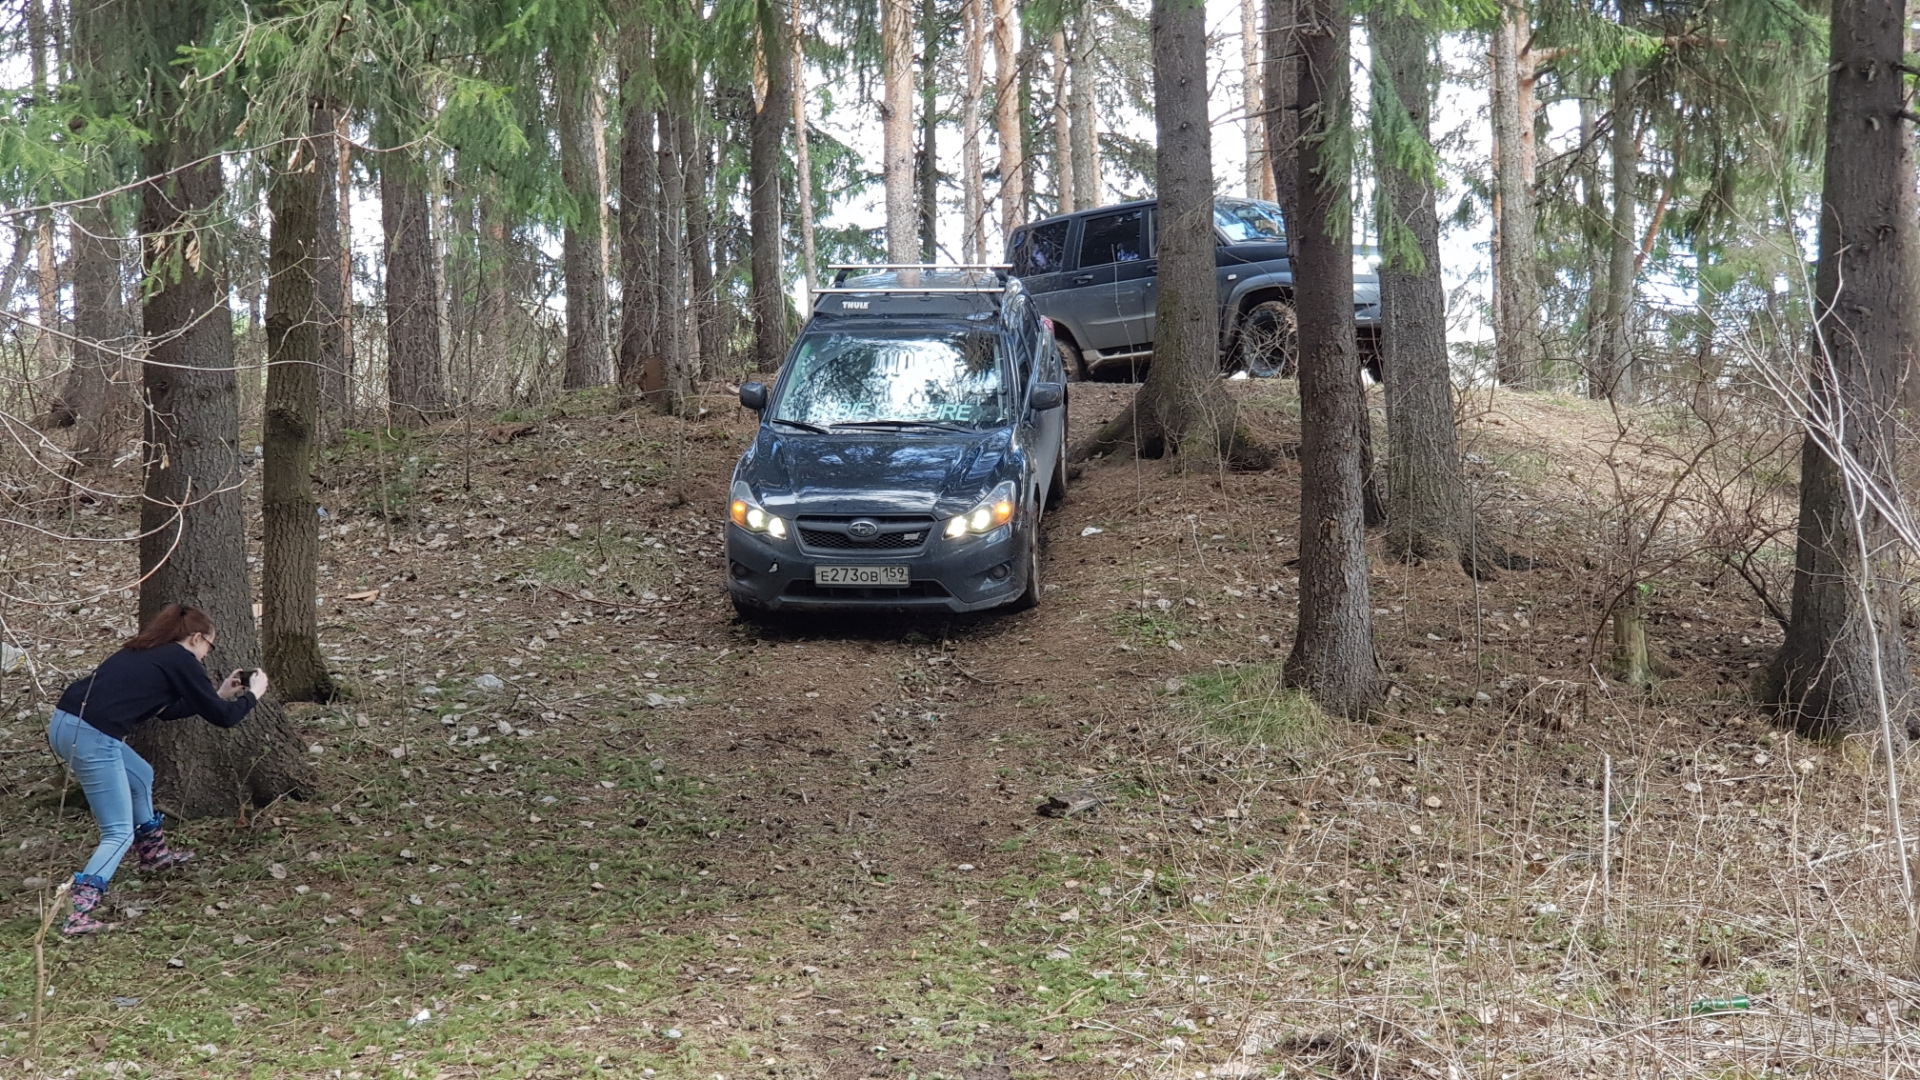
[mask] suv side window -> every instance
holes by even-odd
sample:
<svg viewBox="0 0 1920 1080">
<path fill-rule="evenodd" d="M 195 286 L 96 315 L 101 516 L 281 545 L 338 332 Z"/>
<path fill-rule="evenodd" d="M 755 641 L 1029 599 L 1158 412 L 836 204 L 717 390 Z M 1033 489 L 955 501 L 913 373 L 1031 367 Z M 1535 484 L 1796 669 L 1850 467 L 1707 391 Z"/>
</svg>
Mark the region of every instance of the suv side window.
<svg viewBox="0 0 1920 1080">
<path fill-rule="evenodd" d="M 1081 269 L 1115 263 L 1140 261 L 1149 257 L 1146 244 L 1146 212 L 1143 208 L 1087 218 L 1083 225 L 1079 264 Z"/>
<path fill-rule="evenodd" d="M 1021 230 L 1015 237 L 1010 247 L 1009 258 L 1014 276 L 1021 277 L 1057 272 L 1064 269 L 1069 223 L 1065 220 Z"/>
<path fill-rule="evenodd" d="M 1007 306 L 1004 316 L 1009 328 L 1018 376 L 1018 383 L 1022 395 L 1032 380 L 1038 342 L 1034 329 L 1034 319 L 1029 310 L 1026 299 L 1017 299 Z"/>
</svg>

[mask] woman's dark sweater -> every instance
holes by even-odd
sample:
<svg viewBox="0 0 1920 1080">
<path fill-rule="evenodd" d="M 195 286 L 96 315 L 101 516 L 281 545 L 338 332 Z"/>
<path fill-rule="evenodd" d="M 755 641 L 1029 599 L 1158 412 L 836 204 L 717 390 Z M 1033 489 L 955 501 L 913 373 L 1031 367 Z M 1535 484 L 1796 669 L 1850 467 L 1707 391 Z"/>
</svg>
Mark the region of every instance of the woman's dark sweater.
<svg viewBox="0 0 1920 1080">
<path fill-rule="evenodd" d="M 240 723 L 257 701 L 249 690 L 230 702 L 218 696 L 200 660 L 182 644 L 172 643 L 145 650 L 122 649 L 107 659 L 93 673 L 71 684 L 61 696 L 57 708 L 80 718 L 104 733 L 124 741 L 135 726 L 153 719 L 173 720 L 198 715 L 220 727 L 232 728 Z"/>
</svg>

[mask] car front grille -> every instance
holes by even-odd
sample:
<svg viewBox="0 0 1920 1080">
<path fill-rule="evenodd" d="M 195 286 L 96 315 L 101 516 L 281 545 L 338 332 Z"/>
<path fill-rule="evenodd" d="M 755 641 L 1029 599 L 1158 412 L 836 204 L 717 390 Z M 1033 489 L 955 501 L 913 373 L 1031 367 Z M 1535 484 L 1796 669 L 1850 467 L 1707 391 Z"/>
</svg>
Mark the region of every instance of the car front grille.
<svg viewBox="0 0 1920 1080">
<path fill-rule="evenodd" d="M 928 580 L 914 581 L 907 586 L 898 588 L 866 587 L 853 588 L 824 586 L 802 579 L 790 583 L 784 591 L 784 596 L 797 598 L 848 600 L 901 600 L 946 598 L 952 595 L 940 582 Z"/>
<path fill-rule="evenodd" d="M 932 517 L 914 516 L 910 517 L 807 517 L 797 521 L 802 548 L 819 551 L 850 552 L 909 552 L 921 549 L 935 526 Z M 870 522 L 875 528 L 870 536 L 854 535 L 855 522 Z"/>
</svg>

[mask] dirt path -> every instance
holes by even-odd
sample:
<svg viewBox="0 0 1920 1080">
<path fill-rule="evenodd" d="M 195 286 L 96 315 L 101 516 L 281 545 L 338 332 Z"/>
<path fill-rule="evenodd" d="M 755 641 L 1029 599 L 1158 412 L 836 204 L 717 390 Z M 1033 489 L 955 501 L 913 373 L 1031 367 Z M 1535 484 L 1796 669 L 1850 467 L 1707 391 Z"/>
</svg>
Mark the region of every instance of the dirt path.
<svg viewBox="0 0 1920 1080">
<path fill-rule="evenodd" d="M 1563 1076 L 1871 1064 L 1920 1050 L 1867 1039 L 1911 985 L 1891 975 L 1904 942 L 1870 756 L 1778 737 L 1741 688 L 1778 639 L 1750 596 L 1692 562 L 1661 578 L 1647 607 L 1673 675 L 1656 696 L 1624 695 L 1595 683 L 1612 511 L 1592 478 L 1610 467 L 1612 419 L 1574 403 L 1497 398 L 1469 424 L 1472 484 L 1487 524 L 1541 567 L 1475 584 L 1453 568 L 1373 561 L 1376 636 L 1395 694 L 1373 724 L 1327 723 L 1274 684 L 1293 626 L 1297 473 L 1185 475 L 1163 463 L 1094 462 L 1050 521 L 1045 602 L 1028 614 L 742 623 L 717 585 L 725 482 L 750 426 L 718 389 L 694 423 L 616 413 L 590 397 L 465 438 L 456 428 L 377 446 L 361 437 L 326 464 L 322 639 L 354 697 L 297 713 L 326 788 L 242 821 L 179 824 L 203 859 L 183 877 L 115 880 L 120 934 L 53 953 L 51 1019 L 31 1068 L 22 1024 L 0 1030 L 0 1060 L 26 1076 L 560 1077 L 1237 1077 L 1295 1069 L 1392 1075 Z M 17 550 L 13 589 L 59 605 L 9 615 L 10 639 L 33 645 L 34 673 L 10 676 L 0 717 L 0 933 L 29 941 L 41 896 L 91 845 L 90 823 L 38 749 L 48 697 L 129 629 L 131 552 L 122 546 Z M 1252 426 L 1284 447 L 1295 428 L 1288 384 L 1237 384 Z M 24 1021 L 34 979 L 29 951 L 0 953 L 0 1013 Z M 1696 1000 L 1761 1001 L 1747 1028 L 1668 1023 Z M 1076 384 L 1071 425 L 1081 432 L 1114 414 L 1131 388 Z M 1049 795 L 1097 796 L 1099 809 L 1059 820 L 1034 812 Z M 73 523 L 102 537 L 124 534 L 127 520 L 90 510 Z M 1609 776 L 1618 848 L 1601 841 Z"/>
</svg>

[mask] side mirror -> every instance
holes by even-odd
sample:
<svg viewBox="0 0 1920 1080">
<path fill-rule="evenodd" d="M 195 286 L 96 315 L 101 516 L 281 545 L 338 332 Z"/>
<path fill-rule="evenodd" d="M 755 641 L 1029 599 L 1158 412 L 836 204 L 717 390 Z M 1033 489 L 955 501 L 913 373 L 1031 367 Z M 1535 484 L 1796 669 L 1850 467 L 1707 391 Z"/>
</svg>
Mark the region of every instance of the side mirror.
<svg viewBox="0 0 1920 1080">
<path fill-rule="evenodd" d="M 764 411 L 768 403 L 768 393 L 765 384 L 758 382 L 746 382 L 741 385 L 739 391 L 739 400 L 743 406 L 756 412 Z"/>
<path fill-rule="evenodd" d="M 1064 404 L 1065 388 L 1063 384 L 1056 382 L 1041 382 L 1035 384 L 1030 395 L 1029 407 L 1036 411 L 1045 411 L 1060 408 Z"/>
</svg>

